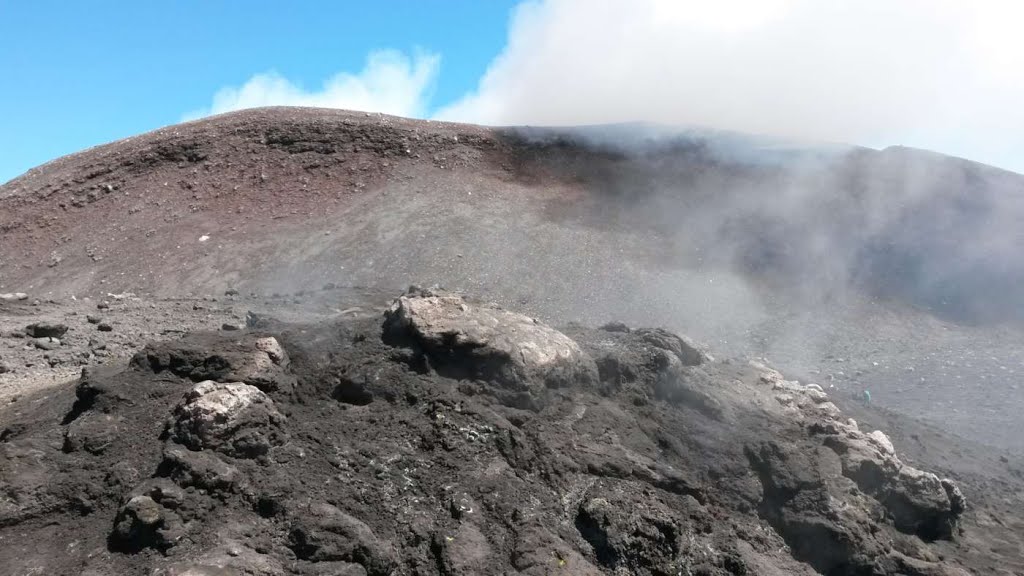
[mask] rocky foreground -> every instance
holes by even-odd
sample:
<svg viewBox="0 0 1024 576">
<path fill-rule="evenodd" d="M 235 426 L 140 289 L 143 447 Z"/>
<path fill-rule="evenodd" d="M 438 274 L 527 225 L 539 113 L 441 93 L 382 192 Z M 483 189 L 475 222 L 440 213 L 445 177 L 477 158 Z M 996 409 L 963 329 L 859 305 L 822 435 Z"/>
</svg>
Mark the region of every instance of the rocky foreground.
<svg viewBox="0 0 1024 576">
<path fill-rule="evenodd" d="M 958 484 L 902 462 L 888 437 L 845 417 L 820 387 L 790 381 L 765 364 L 715 360 L 699 345 L 667 331 L 610 324 L 596 330 L 573 325 L 558 331 L 529 317 L 448 293 L 416 289 L 399 297 L 385 313 L 308 325 L 289 324 L 251 314 L 242 330 L 199 333 L 145 346 L 128 363 L 85 368 L 76 385 L 10 406 L 0 413 L 0 569 L 5 574 L 703 574 L 950 575 L 970 573 L 957 551 L 968 503 Z"/>
</svg>

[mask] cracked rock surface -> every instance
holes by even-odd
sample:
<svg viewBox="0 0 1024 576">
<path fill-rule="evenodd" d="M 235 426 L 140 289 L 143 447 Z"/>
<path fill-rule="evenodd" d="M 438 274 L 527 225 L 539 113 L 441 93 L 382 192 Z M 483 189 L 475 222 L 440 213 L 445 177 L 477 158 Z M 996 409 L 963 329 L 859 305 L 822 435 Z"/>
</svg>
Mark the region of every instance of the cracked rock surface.
<svg viewBox="0 0 1024 576">
<path fill-rule="evenodd" d="M 0 564 L 15 573 L 90 574 L 491 574 L 920 575 L 963 575 L 984 566 L 969 552 L 980 537 L 996 533 L 982 526 L 960 483 L 908 463 L 885 431 L 864 432 L 816 386 L 800 384 L 762 363 L 714 359 L 696 343 L 668 331 L 614 325 L 555 329 L 527 316 L 445 292 L 415 290 L 399 296 L 384 313 L 303 325 L 256 318 L 244 329 L 151 343 L 128 364 L 85 372 L 76 384 L 2 415 L 0 521 Z"/>
</svg>

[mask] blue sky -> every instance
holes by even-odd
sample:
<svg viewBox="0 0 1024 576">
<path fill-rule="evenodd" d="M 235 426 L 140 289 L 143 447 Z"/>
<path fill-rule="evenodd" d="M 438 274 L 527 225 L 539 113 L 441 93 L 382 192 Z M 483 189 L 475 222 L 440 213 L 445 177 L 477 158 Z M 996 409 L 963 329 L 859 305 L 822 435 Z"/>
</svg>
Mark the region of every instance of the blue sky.
<svg viewBox="0 0 1024 576">
<path fill-rule="evenodd" d="M 204 115 L 263 105 L 326 106 L 494 125 L 564 125 L 635 121 L 714 128 L 813 142 L 847 143 L 879 148 L 898 144 L 934 150 L 1024 172 L 1024 36 L 1019 31 L 1024 2 L 993 0 L 623 0 L 356 0 L 272 2 L 265 0 L 0 0 L 0 183 L 59 155 Z"/>
<path fill-rule="evenodd" d="M 264 0 L 152 2 L 148 1 L 0 0 L 0 183 L 54 157 L 180 121 L 187 113 L 210 105 L 211 97 L 224 86 L 241 85 L 255 74 L 274 71 L 301 86 L 315 87 L 337 71 L 362 69 L 369 52 L 379 49 L 426 50 L 440 55 L 440 69 L 432 86 L 431 106 L 452 101 L 472 88 L 504 45 L 512 0 L 407 0 L 387 2 L 272 2 Z"/>
</svg>

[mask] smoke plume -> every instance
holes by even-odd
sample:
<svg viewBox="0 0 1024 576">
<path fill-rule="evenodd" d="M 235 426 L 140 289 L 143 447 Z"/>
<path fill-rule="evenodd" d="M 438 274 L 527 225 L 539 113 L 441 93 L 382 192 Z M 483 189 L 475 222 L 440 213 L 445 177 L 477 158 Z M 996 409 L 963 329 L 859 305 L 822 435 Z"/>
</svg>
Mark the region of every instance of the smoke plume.
<svg viewBox="0 0 1024 576">
<path fill-rule="evenodd" d="M 710 127 L 820 141 L 843 142 L 876 147 L 898 144 L 937 150 L 1024 172 L 1024 109 L 1018 103 L 1024 100 L 1024 40 L 1014 25 L 1024 19 L 1024 8 L 1019 3 L 996 1 L 927 0 L 846 2 L 838 0 L 625 0 L 594 3 L 586 0 L 547 0 L 520 4 L 511 20 L 508 44 L 471 94 L 439 111 L 438 118 L 501 125 L 571 125 L 634 121 Z"/>
</svg>

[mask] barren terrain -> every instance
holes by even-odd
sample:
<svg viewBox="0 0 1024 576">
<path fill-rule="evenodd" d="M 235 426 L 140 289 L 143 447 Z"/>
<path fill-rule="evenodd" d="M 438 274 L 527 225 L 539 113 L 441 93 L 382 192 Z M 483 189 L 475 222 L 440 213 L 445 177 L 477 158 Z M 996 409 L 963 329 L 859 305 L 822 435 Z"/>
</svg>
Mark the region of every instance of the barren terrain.
<svg viewBox="0 0 1024 576">
<path fill-rule="evenodd" d="M 107 484 L 80 507 L 73 492 L 84 480 L 75 467 L 110 466 L 101 453 L 93 463 L 64 448 L 80 371 L 101 369 L 113 387 L 160 376 L 118 375 L 148 344 L 207 329 L 223 339 L 199 340 L 212 351 L 253 331 L 254 313 L 294 324 L 269 330 L 298 361 L 289 375 L 308 385 L 329 365 L 340 334 L 373 333 L 394 296 L 411 284 L 445 286 L 561 327 L 594 356 L 592 328 L 615 320 L 633 326 L 659 326 L 694 337 L 717 358 L 708 378 L 724 386 L 720 403 L 758 394 L 750 359 L 818 388 L 864 428 L 887 431 L 904 462 L 954 480 L 972 503 L 954 540 L 898 545 L 899 553 L 934 563 L 942 558 L 975 573 L 1021 573 L 1024 428 L 1020 385 L 1024 364 L 1024 295 L 1016 288 L 1024 277 L 1019 226 L 1024 220 L 1024 177 L 956 159 L 908 149 L 800 148 L 734 135 L 701 132 L 665 133 L 641 125 L 563 130 L 492 129 L 329 110 L 260 109 L 175 126 L 56 160 L 0 187 L 0 424 L 7 482 L 50 473 L 16 463 L 39 458 L 62 471 L 64 485 L 22 485 L 36 496 L 56 490 L 52 506 L 0 525 L 7 558 L 26 562 L 9 573 L 117 573 L 176 568 L 157 559 L 170 549 L 193 559 L 209 552 L 195 535 L 210 533 L 201 512 L 189 546 L 125 548 L 105 541 L 135 485 Z M 701 486 L 722 473 L 713 462 L 738 458 L 757 473 L 751 434 L 766 434 L 806 455 L 814 443 L 776 417 L 745 416 L 724 421 L 745 430 L 726 435 L 718 448 L 676 448 L 679 458 L 710 458 Z M 516 565 L 516 545 L 495 552 L 512 563 L 455 568 L 443 531 L 466 524 L 455 516 L 452 527 L 415 528 L 395 558 L 410 573 L 501 573 L 533 564 Z M 153 438 L 185 390 L 177 384 L 116 418 L 137 419 L 127 428 L 149 440 L 120 447 L 141 477 L 170 478 L 158 465 L 166 445 Z M 752 573 L 869 573 L 878 551 L 841 566 L 797 551 L 791 556 L 735 549 L 737 534 L 712 521 L 711 548 L 724 537 Z M 266 571 L 314 570 L 317 562 L 269 526 L 293 523 L 292 503 L 260 520 L 261 534 L 234 535 L 273 559 Z M 622 474 L 574 458 L 527 492 L 540 499 L 570 491 L 580 473 L 621 495 Z M 566 420 L 580 406 L 621 406 L 631 397 L 585 387 L 533 421 L 500 416 L 520 430 Z M 579 525 L 572 534 L 554 531 L 556 557 L 607 571 L 617 567 Z M 673 409 L 662 406 L 665 430 L 627 448 L 658 463 L 668 452 L 659 434 L 684 442 L 719 427 L 675 429 Z M 65 563 L 37 564 L 43 556 L 22 555 L 42 537 L 60 546 L 83 525 L 102 524 L 75 543 L 93 552 L 65 551 Z M 491 548 L 526 529 L 520 521 L 501 524 L 491 518 L 468 539 Z M 371 439 L 373 422 L 412 423 L 390 400 L 356 408 Z M 760 498 L 739 488 L 700 513 L 734 515 L 734 524 L 757 524 L 736 502 Z M 702 563 L 678 550 L 658 561 L 647 549 L 633 572 Z M 325 501 L 381 531 L 376 504 L 344 504 L 336 493 Z M 783 546 L 794 542 L 779 511 L 758 514 Z M 316 419 L 307 398 L 269 391 L 273 400 Z M 444 382 L 443 402 L 463 402 L 460 377 L 428 373 Z M 376 348 L 344 361 L 388 367 L 387 352 Z M 276 466 L 308 447 L 302 440 L 274 450 Z M 229 490 L 228 508 L 252 505 L 253 494 Z M 31 334 L 39 324 L 57 325 L 59 343 Z M 502 456 L 521 479 L 539 466 Z M 573 452 L 540 433 L 533 448 Z M 731 561 L 715 556 L 707 570 L 728 570 Z M 244 474 L 259 485 L 265 476 L 243 463 Z M 689 506 L 654 498 L 674 514 Z M 544 522 L 582 521 L 565 511 Z M 397 372 L 388 386 L 410 386 Z M 439 502 L 441 484 L 424 489 Z M 397 436 L 379 450 L 399 450 Z M 609 424 L 612 436 L 632 433 Z M 731 389 L 734 378 L 753 387 Z"/>
</svg>

